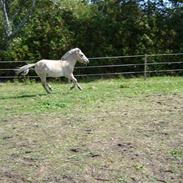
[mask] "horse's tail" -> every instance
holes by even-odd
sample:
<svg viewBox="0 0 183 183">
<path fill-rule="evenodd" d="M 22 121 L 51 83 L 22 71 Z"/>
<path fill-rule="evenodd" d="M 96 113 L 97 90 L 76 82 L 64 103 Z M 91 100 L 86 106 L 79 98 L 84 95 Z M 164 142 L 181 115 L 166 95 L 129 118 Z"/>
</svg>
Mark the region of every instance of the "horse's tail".
<svg viewBox="0 0 183 183">
<path fill-rule="evenodd" d="M 25 65 L 21 67 L 20 68 L 15 70 L 16 74 L 19 75 L 20 74 L 24 76 L 28 74 L 29 70 L 29 68 L 36 66 L 34 65 L 36 64 L 27 64 L 29 65 Z"/>
</svg>

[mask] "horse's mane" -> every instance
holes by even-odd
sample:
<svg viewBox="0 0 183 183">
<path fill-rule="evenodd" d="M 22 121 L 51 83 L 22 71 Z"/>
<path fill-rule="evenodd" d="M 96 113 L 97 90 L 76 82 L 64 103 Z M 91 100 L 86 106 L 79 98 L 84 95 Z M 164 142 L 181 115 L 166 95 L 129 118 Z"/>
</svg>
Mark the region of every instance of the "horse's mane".
<svg viewBox="0 0 183 183">
<path fill-rule="evenodd" d="M 61 58 L 61 60 L 64 60 L 70 55 L 77 50 L 79 49 L 77 48 L 73 48 L 75 49 L 72 49 L 66 52 Z"/>
</svg>

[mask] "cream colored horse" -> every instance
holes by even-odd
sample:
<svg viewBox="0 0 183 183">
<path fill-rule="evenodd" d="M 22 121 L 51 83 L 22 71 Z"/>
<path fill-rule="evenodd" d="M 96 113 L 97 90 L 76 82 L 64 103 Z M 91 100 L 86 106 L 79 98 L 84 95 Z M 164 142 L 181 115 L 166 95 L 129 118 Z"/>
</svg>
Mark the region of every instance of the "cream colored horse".
<svg viewBox="0 0 183 183">
<path fill-rule="evenodd" d="M 89 60 L 79 48 L 74 48 L 69 51 L 62 56 L 61 60 L 49 60 L 43 59 L 39 61 L 34 64 L 30 64 L 23 66 L 16 70 L 16 73 L 19 74 L 24 75 L 28 74 L 29 70 L 29 68 L 34 67 L 35 71 L 40 78 L 41 80 L 41 82 L 47 93 L 51 93 L 52 89 L 50 85 L 46 82 L 46 77 L 59 77 L 63 76 L 67 78 L 73 82 L 73 86 L 70 88 L 72 89 L 76 86 L 81 90 L 82 90 L 81 86 L 78 84 L 77 80 L 74 76 L 73 73 L 76 62 L 78 61 L 81 63 L 85 63 L 85 64 L 89 63 Z"/>
</svg>

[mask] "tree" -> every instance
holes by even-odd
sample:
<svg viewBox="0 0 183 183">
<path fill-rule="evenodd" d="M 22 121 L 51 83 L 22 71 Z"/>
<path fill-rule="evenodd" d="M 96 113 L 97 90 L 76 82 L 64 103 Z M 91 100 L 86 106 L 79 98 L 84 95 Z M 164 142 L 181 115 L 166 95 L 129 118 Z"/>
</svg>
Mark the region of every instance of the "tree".
<svg viewBox="0 0 183 183">
<path fill-rule="evenodd" d="M 30 1 L 26 1 L 26 3 L 22 0 L 15 1 L 13 0 L 0 0 L 0 5 L 2 13 L 3 20 L 4 26 L 4 36 L 9 39 L 10 38 L 16 35 L 22 28 L 28 20 L 31 15 L 32 15 L 36 0 L 31 0 L 31 4 Z"/>
</svg>

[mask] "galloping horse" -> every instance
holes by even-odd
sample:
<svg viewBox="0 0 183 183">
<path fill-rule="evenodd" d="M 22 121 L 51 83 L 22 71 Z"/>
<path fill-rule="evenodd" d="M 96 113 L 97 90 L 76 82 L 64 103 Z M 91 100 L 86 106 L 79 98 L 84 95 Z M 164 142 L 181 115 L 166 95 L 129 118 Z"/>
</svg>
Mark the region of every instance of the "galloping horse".
<svg viewBox="0 0 183 183">
<path fill-rule="evenodd" d="M 89 60 L 79 48 L 74 48 L 67 52 L 62 56 L 61 60 L 51 60 L 43 59 L 33 64 L 30 64 L 23 66 L 16 70 L 16 73 L 19 74 L 24 75 L 28 74 L 29 70 L 29 68 L 34 67 L 35 71 L 40 78 L 43 86 L 47 93 L 51 93 L 52 89 L 50 85 L 46 82 L 46 77 L 59 77 L 63 76 L 67 78 L 73 82 L 73 86 L 70 88 L 72 89 L 76 86 L 81 90 L 82 90 L 81 86 L 78 84 L 77 80 L 74 76 L 73 73 L 76 62 L 78 61 L 81 63 L 85 63 L 85 64 L 89 63 Z"/>
</svg>

